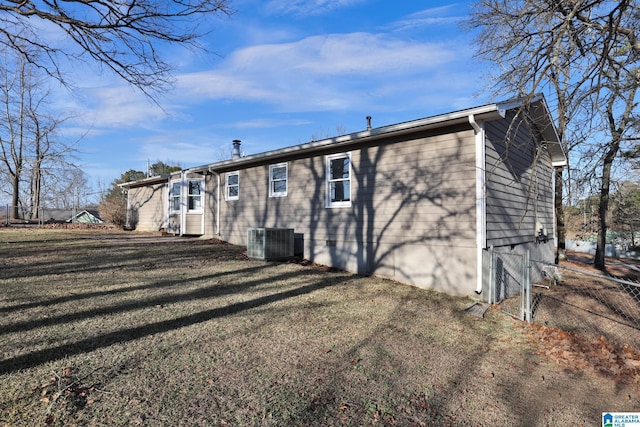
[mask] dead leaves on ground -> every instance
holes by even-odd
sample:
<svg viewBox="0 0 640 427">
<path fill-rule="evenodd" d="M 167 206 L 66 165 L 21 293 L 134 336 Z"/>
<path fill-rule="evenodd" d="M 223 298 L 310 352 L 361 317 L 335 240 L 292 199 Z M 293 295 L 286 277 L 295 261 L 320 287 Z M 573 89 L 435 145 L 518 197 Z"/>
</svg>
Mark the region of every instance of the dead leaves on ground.
<svg viewBox="0 0 640 427">
<path fill-rule="evenodd" d="M 96 400 L 91 394 L 97 390 L 97 384 L 87 385 L 82 382 L 91 374 L 81 377 L 76 376 L 72 367 L 66 367 L 61 370 L 60 374 L 54 373 L 48 381 L 32 388 L 32 392 L 38 393 L 40 402 L 49 404 L 45 413 L 45 425 L 54 425 L 55 419 L 52 413 L 55 405 L 62 399 L 69 403 L 76 409 L 81 409 L 87 405 L 93 404 Z"/>
<path fill-rule="evenodd" d="M 634 383 L 640 386 L 640 352 L 625 344 L 621 346 L 610 343 L 602 336 L 595 340 L 591 340 L 575 332 L 567 332 L 561 329 L 543 326 L 535 324 L 530 324 L 527 331 L 530 338 L 541 345 L 540 353 L 571 369 L 578 371 L 592 369 L 600 374 L 612 377 L 626 383 Z"/>
</svg>

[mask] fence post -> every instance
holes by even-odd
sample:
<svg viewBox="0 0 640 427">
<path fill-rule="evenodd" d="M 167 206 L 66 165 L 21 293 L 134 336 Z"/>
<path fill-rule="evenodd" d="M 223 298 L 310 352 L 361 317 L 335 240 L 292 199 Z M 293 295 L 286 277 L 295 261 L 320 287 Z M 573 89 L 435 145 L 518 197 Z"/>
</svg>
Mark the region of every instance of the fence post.
<svg viewBox="0 0 640 427">
<path fill-rule="evenodd" d="M 494 289 L 495 284 L 494 269 L 494 249 L 492 245 L 489 248 L 489 264 L 488 281 L 489 281 L 487 301 L 490 305 L 496 303 L 491 299 L 493 299 Z"/>
<path fill-rule="evenodd" d="M 531 270 L 530 255 L 530 251 L 528 248 L 525 252 L 525 277 L 526 299 L 526 307 L 525 311 L 526 315 L 525 319 L 529 324 L 531 321 Z"/>
<path fill-rule="evenodd" d="M 522 256 L 522 269 L 521 273 L 520 296 L 520 320 L 526 320 L 526 304 L 525 304 L 527 288 L 526 283 L 527 265 L 527 261 L 526 256 L 527 252 L 525 249 L 525 253 Z"/>
</svg>

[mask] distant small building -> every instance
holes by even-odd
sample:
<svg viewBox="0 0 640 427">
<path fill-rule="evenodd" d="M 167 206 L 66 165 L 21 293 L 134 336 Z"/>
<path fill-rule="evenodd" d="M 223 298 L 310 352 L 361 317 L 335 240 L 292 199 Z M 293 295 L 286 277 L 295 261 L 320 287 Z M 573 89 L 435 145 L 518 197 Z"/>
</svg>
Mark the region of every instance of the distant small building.
<svg viewBox="0 0 640 427">
<path fill-rule="evenodd" d="M 64 222 L 71 223 L 104 223 L 104 221 L 100 218 L 98 210 L 84 210 L 71 217 Z"/>
<path fill-rule="evenodd" d="M 58 209 L 44 208 L 42 211 L 42 220 L 47 223 L 105 223 L 100 217 L 98 210 L 90 209 L 86 209 L 78 212 L 76 209 Z"/>
</svg>

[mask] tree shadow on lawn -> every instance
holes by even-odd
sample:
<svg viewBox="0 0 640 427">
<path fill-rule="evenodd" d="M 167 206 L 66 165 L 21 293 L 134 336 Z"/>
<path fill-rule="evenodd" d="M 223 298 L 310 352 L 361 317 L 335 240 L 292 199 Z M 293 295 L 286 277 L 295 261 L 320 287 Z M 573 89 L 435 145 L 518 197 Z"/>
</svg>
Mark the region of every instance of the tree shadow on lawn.
<svg viewBox="0 0 640 427">
<path fill-rule="evenodd" d="M 417 307 L 424 309 L 424 305 L 412 303 L 411 298 L 402 298 L 382 322 L 372 324 L 370 329 L 361 328 L 363 335 L 353 336 L 356 341 L 343 351 L 338 343 L 335 349 L 328 350 L 309 363 L 307 369 L 302 361 L 301 373 L 290 374 L 305 379 L 303 383 L 294 381 L 275 387 L 265 394 L 263 403 L 275 420 L 286 419 L 285 425 L 313 425 L 338 424 L 355 425 L 348 420 L 360 420 L 361 425 L 448 425 L 484 423 L 489 424 L 503 424 L 506 418 L 516 425 L 534 425 L 543 424 L 545 405 L 530 410 L 525 401 L 537 401 L 535 396 L 509 392 L 513 389 L 522 390 L 522 385 L 532 381 L 539 391 L 545 387 L 531 380 L 538 374 L 526 367 L 538 357 L 532 353 L 510 353 L 505 360 L 500 359 L 499 352 L 490 352 L 496 338 L 490 335 L 474 336 L 483 329 L 460 310 L 441 315 L 442 325 L 432 329 L 435 316 L 416 313 Z M 442 344 L 442 329 L 453 328 L 452 335 L 462 334 L 464 339 L 457 349 L 454 343 Z M 502 400 L 494 400 L 481 395 L 484 387 L 492 388 Z M 482 414 L 485 407 L 495 407 L 496 414 Z M 462 402 L 478 417 L 468 418 Z M 498 382 L 504 382 L 509 390 L 502 391 Z M 502 366 L 511 362 L 514 366 Z M 475 337 L 464 337 L 467 333 Z"/>
<path fill-rule="evenodd" d="M 0 253 L 3 267 L 0 271 L 0 279 L 7 280 L 29 276 L 35 277 L 74 273 L 96 273 L 124 268 L 148 268 L 158 264 L 195 262 L 194 253 L 198 247 L 205 249 L 210 245 L 208 241 L 185 239 L 181 241 L 166 241 L 161 244 L 144 242 L 134 239 L 115 245 L 88 239 L 81 244 L 69 247 L 59 245 L 59 241 L 40 243 L 39 247 L 10 246 L 6 251 L 0 247 Z M 212 258 L 216 261 L 230 261 L 245 257 L 241 248 L 226 243 L 221 250 L 214 250 L 197 259 Z M 13 259 L 28 260 L 27 262 L 12 263 Z"/>
<path fill-rule="evenodd" d="M 135 300 L 131 302 L 98 307 L 41 319 L 36 319 L 3 326 L 0 335 L 16 332 L 25 332 L 35 328 L 60 325 L 66 323 L 98 317 L 102 315 L 111 315 L 129 312 L 143 308 L 219 297 L 246 292 L 255 287 L 264 284 L 266 280 L 262 278 L 253 280 L 243 280 L 241 284 L 224 284 L 216 283 L 198 288 L 189 292 L 178 294 L 168 294 L 142 300 Z M 257 266 L 230 272 L 220 273 L 189 279 L 190 282 L 208 281 L 232 274 L 240 274 L 250 278 L 249 274 L 264 270 L 270 266 Z M 184 282 L 175 280 L 166 281 L 135 287 L 144 289 L 157 288 L 164 288 L 182 284 Z M 294 271 L 268 277 L 269 282 L 294 279 L 304 273 L 300 271 Z M 112 292 L 106 291 L 108 296 L 118 292 L 125 292 L 132 288 L 124 288 Z M 319 275 L 319 273 L 311 270 L 303 272 L 308 275 Z"/>
<path fill-rule="evenodd" d="M 0 313 L 7 313 L 39 307 L 48 307 L 69 302 L 91 299 L 99 297 L 116 295 L 145 290 L 169 288 L 183 283 L 174 279 L 135 286 L 123 287 L 102 291 L 96 291 L 76 294 L 49 299 L 45 301 L 37 301 L 8 306 L 4 307 L 0 307 Z M 225 276 L 240 273 L 248 274 L 262 270 L 266 267 L 261 265 L 259 266 L 246 268 L 241 270 L 236 270 L 217 273 L 192 279 L 194 281 L 218 279 Z M 24 330 L 19 328 L 18 323 L 12 326 L 4 327 L 0 333 Z M 168 301 L 162 301 L 172 297 L 162 297 L 154 304 L 163 304 L 169 302 L 175 302 L 175 298 Z M 68 320 L 76 320 L 82 317 L 82 312 L 63 316 L 61 317 L 74 316 Z M 37 324 L 31 325 L 31 322 L 24 322 L 24 328 L 27 329 L 45 325 L 43 324 Z M 49 318 L 47 324 L 58 323 Z M 113 313 L 113 307 L 111 311 L 106 311 L 103 313 Z M 99 311 L 93 310 L 90 312 L 94 314 Z M 136 303 L 136 307 L 140 307 L 141 303 Z M 200 288 L 199 292 L 206 292 Z"/>
<path fill-rule="evenodd" d="M 95 336 L 71 343 L 28 353 L 23 355 L 0 361 L 0 375 L 34 367 L 42 364 L 69 356 L 88 352 L 115 344 L 128 342 L 148 336 L 174 330 L 208 321 L 214 319 L 232 315 L 248 310 L 313 292 L 349 280 L 351 276 L 346 276 L 328 279 L 321 276 L 317 282 L 285 291 L 192 314 L 173 319 L 130 328 Z M 264 283 L 264 279 L 248 281 L 242 285 L 224 288 L 218 295 L 214 290 L 208 290 L 216 296 L 238 293 Z M 77 320 L 83 318 L 96 316 L 96 310 L 61 317 L 58 321 Z M 186 295 L 183 301 L 213 296 L 211 294 L 202 295 L 202 289 Z M 298 271 L 279 275 L 274 280 L 292 278 L 303 273 Z M 126 305 L 121 308 L 121 312 L 141 308 L 140 303 Z M 100 313 L 111 313 L 118 312 L 118 307 L 112 307 L 108 310 L 103 308 Z M 152 299 L 142 305 L 156 305 L 159 299 Z M 171 302 L 181 301 L 180 298 L 173 298 Z"/>
</svg>

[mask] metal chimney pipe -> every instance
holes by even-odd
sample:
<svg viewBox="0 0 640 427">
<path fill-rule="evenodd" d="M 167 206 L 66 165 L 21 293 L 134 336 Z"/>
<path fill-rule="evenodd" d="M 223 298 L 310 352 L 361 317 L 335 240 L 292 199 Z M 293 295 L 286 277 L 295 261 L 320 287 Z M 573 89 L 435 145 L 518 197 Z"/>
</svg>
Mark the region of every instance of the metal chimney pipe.
<svg viewBox="0 0 640 427">
<path fill-rule="evenodd" d="M 232 155 L 231 159 L 234 160 L 239 159 L 241 158 L 241 154 L 240 149 L 241 141 L 239 140 L 233 140 L 233 148 Z"/>
<path fill-rule="evenodd" d="M 372 126 L 371 128 L 371 121 L 372 117 L 370 116 L 366 116 L 367 124 L 367 130 L 371 130 Z"/>
</svg>

